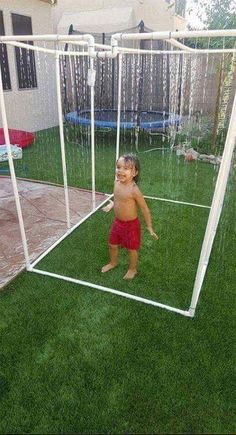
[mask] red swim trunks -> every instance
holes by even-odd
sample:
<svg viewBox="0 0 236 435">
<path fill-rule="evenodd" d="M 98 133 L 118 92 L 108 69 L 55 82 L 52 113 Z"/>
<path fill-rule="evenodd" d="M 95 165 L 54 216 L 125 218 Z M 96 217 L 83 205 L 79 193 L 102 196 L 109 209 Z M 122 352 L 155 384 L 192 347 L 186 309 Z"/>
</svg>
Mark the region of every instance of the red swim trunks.
<svg viewBox="0 0 236 435">
<path fill-rule="evenodd" d="M 122 221 L 116 218 L 112 225 L 110 232 L 109 239 L 109 243 L 113 245 L 119 245 L 127 249 L 132 250 L 138 250 L 140 246 L 141 232 L 141 228 L 140 223 L 138 218 L 128 221 Z"/>
</svg>

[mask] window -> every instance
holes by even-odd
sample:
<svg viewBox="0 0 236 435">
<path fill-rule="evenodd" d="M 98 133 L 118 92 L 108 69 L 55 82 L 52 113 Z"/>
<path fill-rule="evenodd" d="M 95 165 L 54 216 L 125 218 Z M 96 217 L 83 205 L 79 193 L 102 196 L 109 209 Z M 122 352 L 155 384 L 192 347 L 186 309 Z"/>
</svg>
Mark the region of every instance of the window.
<svg viewBox="0 0 236 435">
<path fill-rule="evenodd" d="M 19 89 L 26 89 L 33 88 L 37 87 L 37 82 L 36 71 L 34 51 L 22 48 L 16 47 L 15 48 L 16 59 L 18 78 Z M 30 17 L 12 13 L 13 35 L 32 35 L 32 25 Z M 27 41 L 27 43 L 33 45 L 33 42 Z"/>
<path fill-rule="evenodd" d="M 8 59 L 7 50 L 6 44 L 0 44 L 0 62 L 2 78 L 3 85 L 3 89 L 6 90 L 10 90 L 11 88 L 11 83 L 10 76 Z M 0 35 L 3 36 L 5 35 L 5 31 L 2 11 L 0 11 Z"/>
<path fill-rule="evenodd" d="M 187 0 L 176 0 L 175 5 L 175 13 L 180 16 L 185 17 L 186 1 Z"/>
</svg>

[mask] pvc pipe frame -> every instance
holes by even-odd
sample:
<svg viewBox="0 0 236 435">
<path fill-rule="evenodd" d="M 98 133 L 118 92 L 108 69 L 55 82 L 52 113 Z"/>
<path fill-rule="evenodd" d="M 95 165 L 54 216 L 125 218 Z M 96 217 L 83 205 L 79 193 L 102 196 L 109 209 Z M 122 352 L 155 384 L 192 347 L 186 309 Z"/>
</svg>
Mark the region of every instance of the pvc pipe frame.
<svg viewBox="0 0 236 435">
<path fill-rule="evenodd" d="M 69 230 L 70 226 L 70 220 L 69 199 L 68 192 L 67 171 L 66 164 L 65 149 L 65 145 L 63 127 L 62 109 L 61 96 L 60 74 L 60 59 L 59 54 L 56 54 L 55 58 L 56 62 L 56 79 L 57 97 L 58 113 L 59 123 L 60 143 L 61 151 L 62 167 L 63 171 L 64 191 L 65 196 L 66 214 L 67 227 Z"/>
<path fill-rule="evenodd" d="M 154 54 L 156 53 L 187 54 L 193 51 L 196 53 L 206 53 L 235 52 L 235 49 L 202 50 L 200 49 L 192 49 L 178 42 L 179 41 L 174 42 L 175 39 L 183 38 L 222 37 L 236 37 L 236 29 L 229 29 L 225 30 L 210 30 L 188 31 L 169 32 L 165 31 L 145 33 L 130 33 L 125 34 L 119 33 L 112 35 L 111 40 L 111 49 L 103 52 L 95 51 L 95 47 L 96 45 L 93 36 L 89 34 L 79 35 L 59 35 L 55 34 L 43 35 L 19 35 L 19 39 L 22 41 L 42 41 L 69 42 L 79 44 L 88 44 L 88 53 L 75 52 L 78 55 L 84 56 L 88 55 L 94 58 L 96 57 L 109 58 L 115 58 L 119 51 L 130 52 L 129 50 L 118 46 L 118 41 L 127 40 L 167 40 L 173 45 L 184 49 L 181 51 L 164 51 L 166 52 L 159 51 L 141 50 L 133 49 L 133 53 L 150 53 Z M 9 36 L 0 36 L 0 43 L 14 42 L 14 45 L 34 50 L 33 46 L 29 44 L 23 45 L 16 41 L 16 35 Z M 40 51 L 50 52 L 49 49 L 40 48 Z M 65 55 L 66 51 L 62 53 Z"/>
<path fill-rule="evenodd" d="M 90 91 L 91 111 L 91 163 L 92 183 L 92 199 L 93 209 L 95 209 L 96 205 L 95 192 L 96 188 L 95 183 L 95 138 L 94 117 L 94 83 L 91 83 L 90 87 Z M 93 71 L 94 65 L 94 59 L 90 57 L 90 67 L 91 71 Z"/>
<path fill-rule="evenodd" d="M 193 317 L 195 313 L 196 308 L 206 271 L 215 235 L 221 212 L 229 173 L 236 136 L 236 125 L 234 121 L 236 118 L 236 95 L 235 95 L 226 142 L 211 207 L 201 252 L 190 306 L 188 311 L 183 310 L 150 300 L 84 281 L 36 269 L 33 267 L 69 234 L 90 216 L 100 208 L 102 204 L 96 208 L 95 203 L 95 158 L 94 135 L 94 87 L 91 85 L 91 141 L 92 163 L 92 187 L 93 209 L 91 213 L 84 218 L 81 222 L 70 228 L 69 204 L 63 130 L 63 123 L 61 107 L 59 63 L 59 53 L 56 53 L 57 94 L 59 123 L 63 172 L 66 204 L 66 213 L 68 230 L 64 236 L 60 239 L 34 262 L 30 264 L 27 242 L 19 197 L 10 144 L 1 75 L 0 76 L 0 105 L 2 113 L 3 126 L 8 155 L 11 176 L 22 240 L 23 247 L 27 270 L 37 273 L 62 279 L 67 281 L 94 288 L 98 290 L 115 294 L 130 299 L 165 309 L 189 317 Z M 229 30 L 227 31 L 205 31 L 183 32 L 155 32 L 151 34 L 143 34 L 113 35 L 112 40 L 112 56 L 108 56 L 104 53 L 106 57 L 115 57 L 118 53 L 117 40 L 128 39 L 165 39 L 189 37 L 218 36 L 236 36 L 236 30 Z M 67 36 L 53 35 L 24 35 L 19 37 L 21 40 L 56 41 L 76 41 L 80 40 L 85 41 L 88 45 L 88 54 L 91 57 L 90 68 L 93 69 L 94 45 L 94 41 L 92 35 L 71 35 Z M 119 55 L 118 104 L 118 113 L 120 110 L 122 66 L 122 55 Z M 8 42 L 15 41 L 15 36 L 10 37 L 0 37 L 0 42 Z M 118 157 L 119 151 L 119 133 L 117 130 L 116 156 Z M 171 201 L 183 204 L 201 206 L 196 204 L 187 203 L 176 201 Z M 150 197 L 149 198 L 167 201 L 166 199 Z M 119 113 L 118 115 L 118 126 L 120 126 Z M 27 47 L 32 50 L 32 44 Z M 112 195 L 103 202 L 104 204 Z M 74 56 L 78 52 L 73 52 Z"/>
<path fill-rule="evenodd" d="M 202 247 L 193 290 L 192 298 L 189 310 L 190 314 L 194 316 L 195 311 L 204 279 L 208 264 L 214 240 L 222 209 L 228 179 L 229 175 L 231 162 L 234 149 L 236 142 L 236 92 L 235 94 L 232 111 L 228 130 L 221 164 L 213 197 L 212 203 Z"/>
<path fill-rule="evenodd" d="M 112 58 L 116 57 L 119 53 L 136 54 L 148 54 L 152 55 L 159 54 L 169 54 L 173 55 L 188 54 L 206 54 L 229 53 L 236 53 L 236 49 L 196 49 L 190 48 L 181 43 L 175 42 L 175 44 L 173 39 L 169 41 L 173 46 L 175 46 L 182 49 L 180 50 L 148 50 L 138 49 L 123 47 L 117 47 L 114 55 L 110 49 L 109 51 L 110 46 L 103 46 L 107 49 L 104 51 L 96 52 L 94 51 L 91 57 L 108 58 Z M 56 49 L 51 49 L 32 45 L 21 42 L 13 41 L 9 41 L 3 40 L 2 42 L 0 36 L 0 42 L 13 46 L 33 51 L 51 54 L 57 54 L 65 56 L 71 56 L 75 55 L 81 57 L 85 57 L 89 56 L 89 52 L 82 51 L 64 51 Z M 72 44 L 82 46 L 86 45 L 86 41 L 77 41 Z M 101 48 L 101 44 L 94 43 L 94 48 L 96 47 Z"/>
<path fill-rule="evenodd" d="M 118 160 L 119 156 L 120 135 L 120 122 L 121 102 L 121 92 L 122 72 L 122 66 L 123 58 L 122 53 L 119 53 L 118 58 L 118 96 L 117 115 L 117 129 L 116 148 L 116 161 Z"/>
<path fill-rule="evenodd" d="M 174 39 L 193 38 L 210 37 L 208 38 L 215 37 L 232 37 L 236 36 L 236 29 L 228 29 L 226 30 L 209 30 L 187 31 L 173 31 L 175 32 L 167 31 L 154 32 L 144 33 L 117 33 L 112 35 L 111 40 L 111 46 L 115 41 L 130 40 L 164 40 L 162 39 L 169 40 Z"/>
</svg>

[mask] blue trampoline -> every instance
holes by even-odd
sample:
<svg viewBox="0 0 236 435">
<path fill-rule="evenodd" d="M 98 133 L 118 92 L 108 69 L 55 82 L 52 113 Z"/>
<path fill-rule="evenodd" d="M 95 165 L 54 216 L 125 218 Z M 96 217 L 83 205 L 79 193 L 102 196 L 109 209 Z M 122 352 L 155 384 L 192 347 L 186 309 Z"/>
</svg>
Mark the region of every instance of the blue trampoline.
<svg viewBox="0 0 236 435">
<path fill-rule="evenodd" d="M 140 111 L 140 112 L 128 109 L 120 112 L 120 127 L 126 129 L 131 129 L 139 126 L 142 129 L 148 130 L 155 129 L 164 129 L 172 125 L 178 126 L 180 122 L 180 116 L 175 114 L 158 111 Z M 94 126 L 98 128 L 117 129 L 117 109 L 96 109 L 94 112 Z M 90 110 L 83 110 L 78 113 L 76 112 L 71 112 L 65 115 L 65 120 L 72 124 L 87 126 L 90 126 L 91 122 L 91 114 Z"/>
</svg>

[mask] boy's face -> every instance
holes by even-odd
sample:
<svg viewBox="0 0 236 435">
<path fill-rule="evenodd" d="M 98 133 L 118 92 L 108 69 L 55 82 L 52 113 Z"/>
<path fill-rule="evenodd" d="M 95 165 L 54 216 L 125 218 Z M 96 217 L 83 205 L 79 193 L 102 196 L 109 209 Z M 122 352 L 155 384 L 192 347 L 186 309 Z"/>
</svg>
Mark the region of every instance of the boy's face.
<svg viewBox="0 0 236 435">
<path fill-rule="evenodd" d="M 134 178 L 137 174 L 138 172 L 132 164 L 132 162 L 126 162 L 122 157 L 118 159 L 116 166 L 116 179 L 122 183 L 126 184 L 132 182 Z"/>
</svg>

